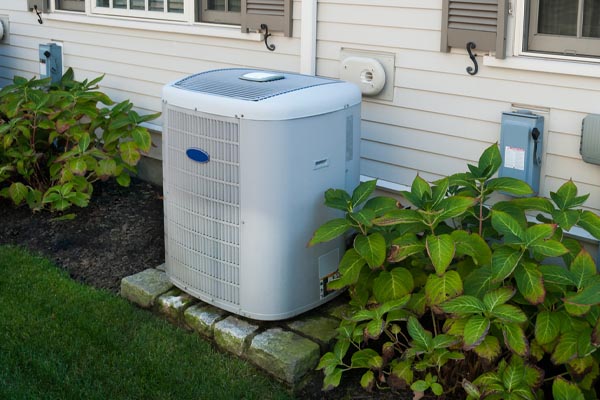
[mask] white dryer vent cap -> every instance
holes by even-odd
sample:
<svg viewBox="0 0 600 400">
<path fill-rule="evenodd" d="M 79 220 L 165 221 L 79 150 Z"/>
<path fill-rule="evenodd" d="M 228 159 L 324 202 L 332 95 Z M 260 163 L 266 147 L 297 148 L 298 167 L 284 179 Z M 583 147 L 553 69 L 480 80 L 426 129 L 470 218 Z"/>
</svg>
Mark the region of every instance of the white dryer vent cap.
<svg viewBox="0 0 600 400">
<path fill-rule="evenodd" d="M 240 79 L 257 82 L 268 82 L 283 79 L 285 78 L 283 74 L 274 73 L 268 72 L 251 72 L 240 76 Z"/>
<path fill-rule="evenodd" d="M 386 81 L 386 76 L 385 71 L 381 63 L 377 60 L 373 58 L 352 56 L 342 60 L 340 74 L 340 79 L 351 82 L 359 86 L 363 95 L 368 96 L 374 96 L 380 93 L 384 88 Z"/>
</svg>

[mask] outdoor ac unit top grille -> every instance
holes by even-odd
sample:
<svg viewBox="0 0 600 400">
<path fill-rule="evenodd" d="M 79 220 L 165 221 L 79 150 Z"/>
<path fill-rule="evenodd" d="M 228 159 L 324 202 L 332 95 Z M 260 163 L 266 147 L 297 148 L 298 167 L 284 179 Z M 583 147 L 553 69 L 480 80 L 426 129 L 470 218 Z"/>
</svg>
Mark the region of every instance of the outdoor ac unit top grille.
<svg viewBox="0 0 600 400">
<path fill-rule="evenodd" d="M 227 69 L 203 72 L 198 74 L 187 77 L 173 84 L 175 87 L 195 92 L 226 97 L 239 99 L 249 101 L 260 101 L 287 93 L 312 87 L 330 84 L 339 83 L 337 80 L 301 75 L 288 73 L 280 73 L 283 77 L 283 79 L 262 82 L 250 81 L 238 78 L 249 73 L 257 72 L 257 70 L 236 68 L 237 69 Z"/>
</svg>

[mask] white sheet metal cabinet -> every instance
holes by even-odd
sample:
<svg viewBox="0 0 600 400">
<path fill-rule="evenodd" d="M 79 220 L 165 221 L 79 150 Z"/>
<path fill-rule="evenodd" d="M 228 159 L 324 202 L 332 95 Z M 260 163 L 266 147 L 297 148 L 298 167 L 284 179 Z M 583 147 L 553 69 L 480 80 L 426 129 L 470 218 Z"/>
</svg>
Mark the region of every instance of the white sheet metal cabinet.
<svg viewBox="0 0 600 400">
<path fill-rule="evenodd" d="M 339 214 L 323 205 L 323 193 L 329 188 L 345 188 L 350 192 L 359 182 L 360 92 L 356 86 L 341 81 L 286 73 L 274 73 L 244 69 L 227 69 L 200 73 L 165 86 L 163 90 L 163 157 L 166 254 L 166 272 L 176 286 L 204 301 L 231 312 L 258 320 L 278 320 L 288 318 L 324 303 L 337 294 L 326 292 L 325 283 L 335 273 L 344 249 L 342 239 L 308 248 L 307 243 L 318 226 Z"/>
</svg>

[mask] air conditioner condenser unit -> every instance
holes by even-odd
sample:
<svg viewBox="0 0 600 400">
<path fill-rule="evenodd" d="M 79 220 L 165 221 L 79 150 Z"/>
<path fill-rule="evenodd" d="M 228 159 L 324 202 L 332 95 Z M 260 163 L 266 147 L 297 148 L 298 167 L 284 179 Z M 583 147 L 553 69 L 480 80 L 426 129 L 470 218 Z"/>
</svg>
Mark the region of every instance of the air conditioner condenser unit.
<svg viewBox="0 0 600 400">
<path fill-rule="evenodd" d="M 208 303 L 237 314 L 259 320 L 279 320 L 294 316 L 324 303 L 337 295 L 327 291 L 326 283 L 334 277 L 344 249 L 343 238 L 308 248 L 307 244 L 315 230 L 323 223 L 341 215 L 323 205 L 323 193 L 329 188 L 345 188 L 350 192 L 359 184 L 360 90 L 350 83 L 311 76 L 246 69 L 225 69 L 198 73 L 165 86 L 163 90 L 163 161 L 166 261 L 166 273 L 177 287 Z"/>
</svg>

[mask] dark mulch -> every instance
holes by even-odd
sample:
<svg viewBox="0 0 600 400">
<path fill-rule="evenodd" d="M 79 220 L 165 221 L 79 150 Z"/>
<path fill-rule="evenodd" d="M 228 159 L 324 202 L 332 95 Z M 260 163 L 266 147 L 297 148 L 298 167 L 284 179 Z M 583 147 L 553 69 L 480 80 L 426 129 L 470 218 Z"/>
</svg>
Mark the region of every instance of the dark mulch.
<svg viewBox="0 0 600 400">
<path fill-rule="evenodd" d="M 26 207 L 15 208 L 8 200 L 0 198 L 0 244 L 9 244 L 23 246 L 52 260 L 70 274 L 72 278 L 89 285 L 117 293 L 122 278 L 152 267 L 156 267 L 164 262 L 163 205 L 161 188 L 133 179 L 130 187 L 124 189 L 112 181 L 100 182 L 95 185 L 93 198 L 88 208 L 69 210 L 77 214 L 74 220 L 57 220 L 57 216 L 45 212 L 34 214 Z M 360 375 L 353 373 L 345 374 L 340 387 L 328 392 L 321 392 L 322 374 L 316 373 L 314 378 L 296 397 L 300 399 L 340 400 L 345 399 L 412 399 L 411 393 L 392 393 L 388 390 L 377 393 L 367 393 L 359 385 Z"/>
</svg>

